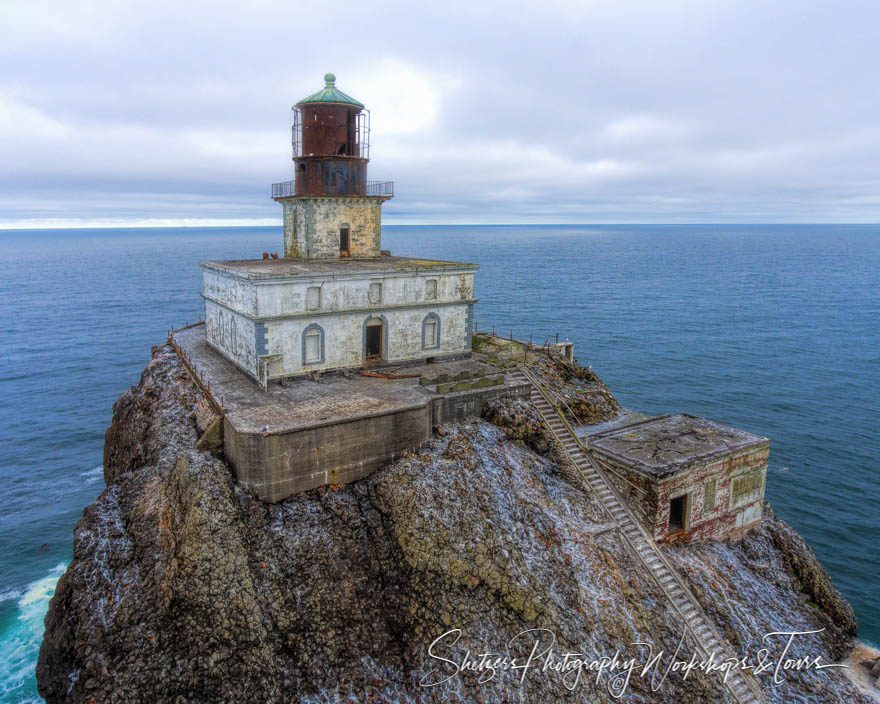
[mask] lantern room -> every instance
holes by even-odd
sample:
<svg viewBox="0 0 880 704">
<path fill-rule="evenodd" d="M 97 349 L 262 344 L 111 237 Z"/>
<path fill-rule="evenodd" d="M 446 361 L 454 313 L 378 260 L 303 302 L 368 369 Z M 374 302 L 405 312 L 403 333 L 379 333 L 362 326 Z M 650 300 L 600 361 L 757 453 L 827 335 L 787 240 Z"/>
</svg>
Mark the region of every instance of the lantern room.
<svg viewBox="0 0 880 704">
<path fill-rule="evenodd" d="M 272 184 L 272 198 L 283 205 L 285 257 L 299 259 L 374 258 L 381 256 L 381 204 L 394 195 L 393 182 L 367 182 L 367 167 L 369 152 L 369 113 L 363 104 L 338 89 L 334 73 L 324 75 L 324 89 L 301 100 L 294 106 L 293 141 L 294 180 Z"/>
<path fill-rule="evenodd" d="M 364 105 L 336 87 L 334 73 L 324 75 L 325 88 L 301 100 L 293 107 L 294 117 L 292 132 L 293 158 L 295 166 L 294 195 L 333 196 L 362 196 L 367 194 L 367 163 L 369 156 L 369 112 Z"/>
</svg>

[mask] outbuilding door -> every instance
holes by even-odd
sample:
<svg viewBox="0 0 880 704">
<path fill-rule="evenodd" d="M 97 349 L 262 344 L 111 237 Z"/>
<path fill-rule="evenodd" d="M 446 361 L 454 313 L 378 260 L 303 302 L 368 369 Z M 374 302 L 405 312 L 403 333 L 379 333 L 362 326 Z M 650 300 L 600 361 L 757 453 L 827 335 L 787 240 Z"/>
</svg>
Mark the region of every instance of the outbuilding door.
<svg viewBox="0 0 880 704">
<path fill-rule="evenodd" d="M 683 495 L 675 498 L 670 501 L 669 523 L 669 534 L 673 534 L 685 531 L 686 523 L 687 495 Z"/>
</svg>

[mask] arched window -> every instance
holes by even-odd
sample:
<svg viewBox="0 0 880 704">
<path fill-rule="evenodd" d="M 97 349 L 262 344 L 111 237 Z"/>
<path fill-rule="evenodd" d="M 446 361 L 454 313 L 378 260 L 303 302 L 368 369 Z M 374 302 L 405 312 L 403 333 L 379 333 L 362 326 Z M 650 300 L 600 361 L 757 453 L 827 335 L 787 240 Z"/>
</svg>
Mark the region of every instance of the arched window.
<svg viewBox="0 0 880 704">
<path fill-rule="evenodd" d="M 422 348 L 426 350 L 439 348 L 440 344 L 440 319 L 438 315 L 434 313 L 430 313 L 425 316 L 422 325 Z"/>
<path fill-rule="evenodd" d="M 324 342 L 324 332 L 322 327 L 318 324 L 312 323 L 305 328 L 302 334 L 302 359 L 303 365 L 323 363 L 325 359 Z"/>
</svg>

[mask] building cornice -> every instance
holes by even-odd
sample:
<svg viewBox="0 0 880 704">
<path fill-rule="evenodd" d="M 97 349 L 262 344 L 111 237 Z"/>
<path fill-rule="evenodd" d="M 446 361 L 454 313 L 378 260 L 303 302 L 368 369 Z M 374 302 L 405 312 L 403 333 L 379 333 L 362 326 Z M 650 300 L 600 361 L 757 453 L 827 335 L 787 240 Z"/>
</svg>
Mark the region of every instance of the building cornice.
<svg viewBox="0 0 880 704">
<path fill-rule="evenodd" d="M 295 274 L 257 274 L 237 271 L 213 262 L 201 262 L 200 267 L 204 270 L 239 281 L 247 281 L 255 285 L 269 285 L 282 283 L 336 280 L 358 280 L 382 278 L 406 278 L 414 275 L 463 274 L 474 274 L 480 265 L 454 262 L 432 265 L 392 266 L 385 268 L 352 270 L 335 272 L 331 270 L 299 273 Z M 312 260 L 318 262 L 322 260 Z"/>
<path fill-rule="evenodd" d="M 473 298 L 442 301 L 429 301 L 413 303 L 390 305 L 381 305 L 332 310 L 324 309 L 291 313 L 280 315 L 253 315 L 231 307 L 225 303 L 203 293 L 201 297 L 231 312 L 246 318 L 254 322 L 276 322 L 291 319 L 316 318 L 324 316 L 334 316 L 350 314 L 363 314 L 380 313 L 388 311 L 415 309 L 428 309 L 461 305 L 475 304 L 479 299 Z"/>
</svg>

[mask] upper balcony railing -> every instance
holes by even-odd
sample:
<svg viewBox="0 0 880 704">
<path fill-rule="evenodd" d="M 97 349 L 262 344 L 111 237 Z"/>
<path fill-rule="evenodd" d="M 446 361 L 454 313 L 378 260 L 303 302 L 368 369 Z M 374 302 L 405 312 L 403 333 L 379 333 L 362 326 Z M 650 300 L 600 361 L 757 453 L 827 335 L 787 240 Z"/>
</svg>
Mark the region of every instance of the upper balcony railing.
<svg viewBox="0 0 880 704">
<path fill-rule="evenodd" d="M 394 181 L 388 181 L 383 182 L 377 181 L 368 181 L 366 185 L 366 196 L 371 196 L 394 197 Z M 288 182 L 272 183 L 272 198 L 277 198 L 292 197 L 296 195 L 295 188 L 295 181 L 286 181 Z"/>
<path fill-rule="evenodd" d="M 295 196 L 295 181 L 286 181 L 288 182 L 272 183 L 272 198 Z"/>
<path fill-rule="evenodd" d="M 388 181 L 382 182 L 378 181 L 367 181 L 366 195 L 371 196 L 375 196 L 394 197 L 394 181 Z"/>
</svg>

